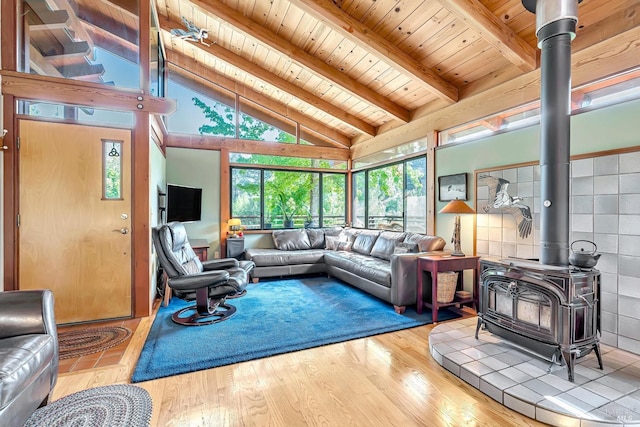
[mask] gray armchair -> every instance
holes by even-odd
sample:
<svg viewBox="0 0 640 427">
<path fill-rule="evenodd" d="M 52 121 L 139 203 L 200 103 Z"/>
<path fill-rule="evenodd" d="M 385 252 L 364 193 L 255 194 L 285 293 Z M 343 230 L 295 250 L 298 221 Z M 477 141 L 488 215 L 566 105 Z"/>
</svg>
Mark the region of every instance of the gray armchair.
<svg viewBox="0 0 640 427">
<path fill-rule="evenodd" d="M 36 409 L 47 404 L 57 379 L 58 371 L 58 341 L 54 313 L 54 302 L 53 293 L 49 290 L 37 290 L 32 291 L 14 291 L 0 292 L 0 426 L 21 426 Z"/>
<path fill-rule="evenodd" d="M 224 259 L 201 262 L 191 247 L 183 224 L 179 222 L 172 222 L 153 229 L 152 235 L 159 262 L 167 277 L 169 287 L 176 296 L 188 300 L 196 299 L 196 305 L 183 308 L 172 315 L 172 319 L 175 323 L 191 326 L 206 325 L 224 320 L 235 314 L 236 308 L 226 303 L 227 297 L 235 297 L 243 294 L 248 282 L 248 278 L 254 264 L 250 262 L 244 262 L 242 266 L 236 259 Z"/>
</svg>

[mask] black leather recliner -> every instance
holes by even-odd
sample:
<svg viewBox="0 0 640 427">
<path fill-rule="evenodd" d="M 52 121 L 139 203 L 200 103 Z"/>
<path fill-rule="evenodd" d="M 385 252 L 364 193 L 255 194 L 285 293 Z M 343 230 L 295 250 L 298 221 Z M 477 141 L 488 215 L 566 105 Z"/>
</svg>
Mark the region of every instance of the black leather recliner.
<svg viewBox="0 0 640 427">
<path fill-rule="evenodd" d="M 54 302 L 53 293 L 49 290 L 0 291 L 0 426 L 21 426 L 38 407 L 46 405 L 57 380 L 59 356 L 57 330 L 54 314 Z"/>
<path fill-rule="evenodd" d="M 159 262 L 167 277 L 169 287 L 175 296 L 188 300 L 196 299 L 196 305 L 184 308 L 173 314 L 172 319 L 175 323 L 192 326 L 206 325 L 227 319 L 235 313 L 236 308 L 226 303 L 226 299 L 242 295 L 245 291 L 254 263 L 250 261 L 239 261 L 232 258 L 218 259 L 201 262 L 189 243 L 184 225 L 179 222 L 172 222 L 153 229 L 153 240 Z"/>
</svg>

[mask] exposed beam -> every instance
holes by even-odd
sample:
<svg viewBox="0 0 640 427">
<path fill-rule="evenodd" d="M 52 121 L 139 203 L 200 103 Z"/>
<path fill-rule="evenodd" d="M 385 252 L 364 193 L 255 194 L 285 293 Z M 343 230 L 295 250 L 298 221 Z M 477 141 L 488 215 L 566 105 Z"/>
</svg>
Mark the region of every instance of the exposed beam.
<svg viewBox="0 0 640 427">
<path fill-rule="evenodd" d="M 323 61 L 253 21 L 218 0 L 190 0 L 192 4 L 202 9 L 214 19 L 219 19 L 231 25 L 234 29 L 244 33 L 250 37 L 254 38 L 285 55 L 300 66 L 307 69 L 321 76 L 352 95 L 366 102 L 376 106 L 388 114 L 406 123 L 410 120 L 410 112 L 406 109 L 391 101 L 363 84 L 334 68 Z"/>
<path fill-rule="evenodd" d="M 504 57 L 523 71 L 527 72 L 536 69 L 537 65 L 537 51 L 499 19 L 478 0 L 437 0 L 440 4 L 456 16 L 471 28 L 478 32 L 479 35 L 501 53 Z"/>
<path fill-rule="evenodd" d="M 203 52 L 242 70 L 258 79 L 287 93 L 323 111 L 359 131 L 375 136 L 376 130 L 374 126 L 334 105 L 329 102 L 310 93 L 295 84 L 290 82 L 275 75 L 269 71 L 242 57 L 218 45 L 213 43 L 209 46 L 199 43 L 192 43 L 193 48 L 202 50 Z M 165 17 L 160 14 L 159 18 L 161 29 L 169 33 L 172 28 L 177 28 L 182 25 Z M 190 43 L 174 37 L 173 43 Z"/>
<path fill-rule="evenodd" d="M 425 87 L 439 97 L 455 103 L 458 99 L 458 91 L 456 87 L 444 79 L 434 71 L 404 52 L 400 51 L 394 44 L 388 41 L 340 9 L 330 0 L 290 0 L 291 3 L 314 17 L 346 38 L 367 49 L 376 52 L 382 59 L 391 61 L 393 66 L 397 68 L 402 72 L 423 83 Z"/>
<path fill-rule="evenodd" d="M 139 50 L 137 42 L 132 42 L 126 39 L 120 37 L 114 33 L 86 21 L 80 20 L 81 24 L 94 41 L 95 45 L 105 50 L 123 58 L 133 63 L 139 63 Z"/>
<path fill-rule="evenodd" d="M 275 142 L 255 141 L 199 135 L 189 135 L 172 133 L 165 139 L 167 148 L 168 147 L 216 150 L 228 149 L 233 152 L 255 154 L 333 160 L 348 160 L 349 156 L 349 150 L 347 149 L 291 144 L 287 144 Z"/>
<path fill-rule="evenodd" d="M 216 85 L 228 90 L 253 101 L 264 107 L 269 108 L 285 117 L 297 122 L 306 127 L 325 136 L 328 139 L 336 142 L 336 146 L 349 147 L 351 142 L 349 138 L 336 130 L 316 121 L 301 113 L 277 102 L 261 93 L 215 72 L 202 64 L 194 62 L 192 59 L 178 52 L 167 50 L 166 58 L 170 65 L 171 70 L 175 71 L 182 74 L 187 78 L 195 81 L 206 86 Z"/>
<path fill-rule="evenodd" d="M 115 89 L 103 84 L 93 83 L 28 74 L 4 70 L 0 70 L 2 94 L 6 94 L 25 99 L 55 102 L 64 104 L 131 111 L 145 111 L 151 113 L 165 115 L 173 113 L 176 109 L 176 101 L 172 99 L 155 97 L 148 95 L 140 95 L 138 91 L 131 90 Z"/>
</svg>

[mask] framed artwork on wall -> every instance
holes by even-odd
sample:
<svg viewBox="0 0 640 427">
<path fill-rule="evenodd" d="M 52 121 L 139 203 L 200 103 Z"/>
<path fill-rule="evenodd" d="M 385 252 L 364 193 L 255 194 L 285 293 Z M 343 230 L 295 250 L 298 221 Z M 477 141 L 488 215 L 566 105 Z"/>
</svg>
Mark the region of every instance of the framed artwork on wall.
<svg viewBox="0 0 640 427">
<path fill-rule="evenodd" d="M 460 173 L 462 174 L 457 174 L 438 177 L 439 197 L 439 201 L 449 201 L 457 199 L 467 201 L 467 173 Z"/>
</svg>

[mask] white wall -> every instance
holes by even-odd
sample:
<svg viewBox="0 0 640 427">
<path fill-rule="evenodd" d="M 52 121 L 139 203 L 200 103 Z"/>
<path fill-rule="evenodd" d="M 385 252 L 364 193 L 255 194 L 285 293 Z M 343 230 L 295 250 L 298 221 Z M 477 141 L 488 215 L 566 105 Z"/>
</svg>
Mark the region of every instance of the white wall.
<svg viewBox="0 0 640 427">
<path fill-rule="evenodd" d="M 166 189 L 166 160 L 160 148 L 150 139 L 149 160 L 150 164 L 149 189 L 150 205 L 149 221 L 150 227 L 155 227 L 161 223 L 158 210 L 158 199 L 157 194 L 159 189 L 164 192 Z M 150 240 L 151 255 L 150 260 L 150 294 L 153 300 L 156 294 L 157 272 L 157 258 L 155 255 L 155 248 Z"/>
<path fill-rule="evenodd" d="M 205 239 L 209 244 L 209 258 L 213 258 L 215 252 L 220 252 L 220 152 L 211 150 L 205 150 L 174 148 L 168 148 L 166 155 L 166 183 L 203 188 L 203 192 L 201 221 L 184 223 L 189 239 Z"/>
</svg>

